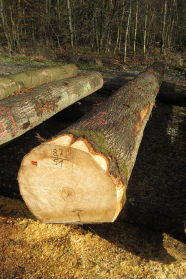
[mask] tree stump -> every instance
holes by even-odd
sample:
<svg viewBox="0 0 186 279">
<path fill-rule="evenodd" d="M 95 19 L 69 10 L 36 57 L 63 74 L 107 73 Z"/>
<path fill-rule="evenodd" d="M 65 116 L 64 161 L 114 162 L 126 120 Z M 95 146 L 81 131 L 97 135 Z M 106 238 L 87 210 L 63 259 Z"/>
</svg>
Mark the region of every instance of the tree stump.
<svg viewBox="0 0 186 279">
<path fill-rule="evenodd" d="M 145 126 L 150 116 L 163 77 L 165 66 L 161 63 L 155 63 L 145 71 L 140 73 L 138 77 L 120 89 L 104 103 L 89 114 L 88 114 L 55 137 L 35 148 L 24 157 L 19 171 L 18 178 L 21 194 L 27 205 L 32 212 L 37 218 L 46 223 L 95 223 L 112 222 L 116 219 L 124 204 L 126 199 L 126 192 L 127 184 L 133 168 Z"/>
</svg>

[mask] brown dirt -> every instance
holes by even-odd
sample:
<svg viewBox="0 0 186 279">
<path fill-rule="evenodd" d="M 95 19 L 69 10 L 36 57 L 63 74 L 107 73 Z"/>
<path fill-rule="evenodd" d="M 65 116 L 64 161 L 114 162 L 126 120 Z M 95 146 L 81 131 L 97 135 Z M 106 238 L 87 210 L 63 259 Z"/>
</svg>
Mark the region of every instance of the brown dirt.
<svg viewBox="0 0 186 279">
<path fill-rule="evenodd" d="M 186 278 L 186 245 L 170 236 L 151 231 L 146 228 L 126 223 L 116 222 L 112 224 L 106 224 L 82 226 L 77 226 L 57 224 L 44 224 L 37 220 L 30 212 L 22 201 L 3 197 L 0 197 L 0 205 L 1 209 L 0 222 L 0 259 L 0 268 L 1 278 L 104 278 L 168 278 L 172 279 L 179 278 L 181 279 Z"/>
</svg>

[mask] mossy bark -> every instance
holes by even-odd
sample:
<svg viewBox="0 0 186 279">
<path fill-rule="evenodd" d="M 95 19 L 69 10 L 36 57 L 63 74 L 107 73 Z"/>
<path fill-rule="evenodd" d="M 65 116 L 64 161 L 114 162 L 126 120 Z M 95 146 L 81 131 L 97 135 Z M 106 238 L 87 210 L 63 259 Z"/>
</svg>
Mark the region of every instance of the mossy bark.
<svg viewBox="0 0 186 279">
<path fill-rule="evenodd" d="M 60 66 L 44 68 L 33 70 L 23 72 L 14 74 L 5 75 L 0 77 L 0 99 L 2 99 L 16 93 L 18 93 L 30 87 L 36 87 L 46 83 L 50 83 L 58 80 L 67 78 L 75 76 L 79 73 L 77 67 L 73 64 L 67 64 L 69 65 L 64 65 Z"/>
<path fill-rule="evenodd" d="M 103 80 L 101 75 L 96 72 L 93 72 L 54 82 L 49 84 L 45 84 L 37 88 L 28 90 L 15 96 L 11 96 L 7 98 L 0 100 L 0 145 L 4 144 L 18 137 L 41 123 L 68 106 L 101 88 L 103 84 Z"/>
</svg>

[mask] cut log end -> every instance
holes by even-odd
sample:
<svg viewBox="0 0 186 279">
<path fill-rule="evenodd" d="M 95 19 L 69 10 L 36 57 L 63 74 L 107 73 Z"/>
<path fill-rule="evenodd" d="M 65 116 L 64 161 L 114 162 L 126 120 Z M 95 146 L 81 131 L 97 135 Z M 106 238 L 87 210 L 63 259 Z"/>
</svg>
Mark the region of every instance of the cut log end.
<svg viewBox="0 0 186 279">
<path fill-rule="evenodd" d="M 42 144 L 38 147 L 34 148 L 31 152 L 24 157 L 18 176 L 21 194 L 27 205 L 34 215 L 44 223 L 94 223 L 113 222 L 117 217 L 122 208 L 122 199 L 126 189 L 125 185 L 118 185 L 117 179 L 108 173 L 109 163 L 107 159 L 104 155 L 95 152 L 86 139 L 82 138 L 74 139 L 73 135 L 69 134 L 65 134 Z"/>
</svg>

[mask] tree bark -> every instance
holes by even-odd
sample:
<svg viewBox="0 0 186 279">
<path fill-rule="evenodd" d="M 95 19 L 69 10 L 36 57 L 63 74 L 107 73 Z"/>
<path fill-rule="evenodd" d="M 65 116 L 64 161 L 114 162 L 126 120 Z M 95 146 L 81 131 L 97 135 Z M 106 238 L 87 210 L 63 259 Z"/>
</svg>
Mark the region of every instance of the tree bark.
<svg viewBox="0 0 186 279">
<path fill-rule="evenodd" d="M 34 89 L 24 91 L 23 94 L 19 94 L 15 96 L 8 98 L 2 99 L 0 102 L 0 145 L 4 144 L 18 137 L 44 121 L 68 106 L 101 88 L 103 84 L 103 80 L 100 74 L 96 72 L 92 72 L 89 74 L 80 75 L 69 79 L 60 80 L 50 84 L 46 84 Z"/>
<path fill-rule="evenodd" d="M 21 193 L 23 198 L 30 209 L 36 217 L 46 223 L 86 223 L 113 222 L 117 217 L 126 199 L 126 189 L 135 161 L 145 126 L 149 118 L 164 73 L 164 65 L 161 63 L 155 63 L 144 72 L 143 72 L 135 79 L 120 89 L 103 104 L 95 109 L 92 113 L 86 115 L 67 129 L 63 130 L 59 135 L 35 148 L 28 154 L 24 158 L 19 171 L 18 178 Z"/>
<path fill-rule="evenodd" d="M 73 64 L 69 64 L 67 65 L 45 68 L 35 70 L 27 71 L 19 73 L 2 76 L 0 78 L 0 99 L 2 99 L 17 92 L 21 91 L 30 87 L 34 87 L 47 83 L 51 83 L 51 82 L 75 76 L 78 74 L 78 70 L 76 66 Z"/>
</svg>

